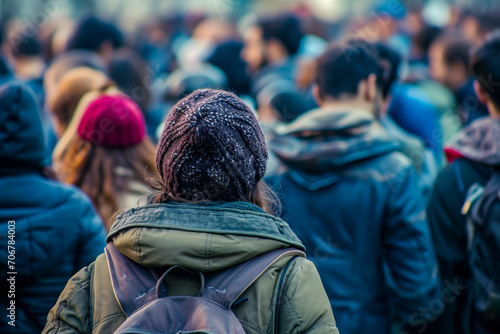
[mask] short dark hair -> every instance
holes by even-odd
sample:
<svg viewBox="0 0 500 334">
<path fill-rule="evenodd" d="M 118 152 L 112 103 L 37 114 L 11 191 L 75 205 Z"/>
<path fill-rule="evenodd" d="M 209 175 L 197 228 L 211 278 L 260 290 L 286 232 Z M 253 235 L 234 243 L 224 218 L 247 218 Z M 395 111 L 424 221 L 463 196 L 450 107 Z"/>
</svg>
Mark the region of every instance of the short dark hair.
<svg viewBox="0 0 500 334">
<path fill-rule="evenodd" d="M 393 84 L 397 77 L 399 66 L 402 60 L 402 56 L 394 49 L 385 43 L 383 42 L 378 42 L 374 44 L 376 49 L 380 64 L 382 68 L 382 73 L 380 82 L 380 86 L 382 90 L 382 95 L 384 99 L 387 97 Z"/>
<path fill-rule="evenodd" d="M 475 51 L 471 59 L 471 64 L 472 71 L 479 83 L 488 94 L 496 106 L 500 108 L 500 30 L 497 30 L 490 35 L 485 42 L 479 49 Z"/>
<path fill-rule="evenodd" d="M 315 82 L 318 86 L 320 96 L 323 98 L 328 96 L 336 98 L 343 94 L 356 94 L 359 83 L 363 80 L 367 79 L 370 74 L 376 74 L 378 77 L 380 70 L 380 65 L 375 55 L 360 43 L 346 42 L 342 42 L 331 45 L 328 49 L 317 61 L 317 72 Z"/>
<path fill-rule="evenodd" d="M 67 48 L 68 50 L 81 49 L 94 51 L 98 50 L 104 41 L 109 41 L 115 49 L 122 46 L 124 38 L 120 30 L 115 25 L 103 21 L 94 17 L 89 17 L 80 22 L 68 44 Z"/>
<path fill-rule="evenodd" d="M 449 65 L 457 64 L 458 63 L 463 65 L 466 70 L 470 69 L 469 68 L 470 54 L 472 48 L 472 44 L 464 37 L 459 34 L 455 33 L 445 33 L 438 37 L 435 43 L 441 44 L 444 49 L 443 59 L 446 64 Z"/>
<path fill-rule="evenodd" d="M 36 37 L 31 37 L 25 36 L 27 37 L 22 37 L 19 41 L 15 43 L 12 48 L 12 56 L 17 57 L 28 56 L 28 57 L 41 55 L 42 47 L 41 49 L 41 44 Z"/>
<path fill-rule="evenodd" d="M 421 54 L 427 55 L 430 47 L 435 40 L 441 35 L 442 29 L 438 27 L 432 26 L 424 26 L 420 31 L 416 33 L 412 40 L 413 44 L 423 53 Z"/>
<path fill-rule="evenodd" d="M 148 112 L 151 99 L 151 93 L 149 85 L 146 83 L 146 79 L 149 74 L 148 64 L 143 57 L 132 49 L 121 49 L 114 52 L 111 60 L 109 64 L 109 76 L 123 92 L 134 99 L 144 113 Z"/>
<path fill-rule="evenodd" d="M 301 41 L 303 37 L 303 32 L 301 27 L 301 23 L 298 18 L 291 14 L 280 14 L 282 15 L 264 18 L 257 22 L 257 26 L 261 28 L 263 39 L 267 41 L 273 39 L 281 42 L 289 54 L 292 55 L 296 54 L 299 50 Z"/>
</svg>

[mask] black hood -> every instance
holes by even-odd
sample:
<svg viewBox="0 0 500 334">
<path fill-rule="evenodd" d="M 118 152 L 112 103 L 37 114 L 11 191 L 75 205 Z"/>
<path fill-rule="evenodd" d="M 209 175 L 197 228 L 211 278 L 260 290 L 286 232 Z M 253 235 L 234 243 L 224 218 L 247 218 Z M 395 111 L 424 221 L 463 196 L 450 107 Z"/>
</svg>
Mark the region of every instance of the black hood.
<svg viewBox="0 0 500 334">
<path fill-rule="evenodd" d="M 44 135 L 38 109 L 33 92 L 26 84 L 14 81 L 0 86 L 0 169 L 40 169 L 44 167 L 45 153 Z"/>
</svg>

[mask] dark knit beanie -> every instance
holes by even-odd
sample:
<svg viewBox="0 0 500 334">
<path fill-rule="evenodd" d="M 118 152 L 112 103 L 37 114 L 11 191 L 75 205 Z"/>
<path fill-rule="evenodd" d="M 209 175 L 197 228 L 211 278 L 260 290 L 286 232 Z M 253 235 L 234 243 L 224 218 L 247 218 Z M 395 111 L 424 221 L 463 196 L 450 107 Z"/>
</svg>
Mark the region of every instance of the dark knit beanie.
<svg viewBox="0 0 500 334">
<path fill-rule="evenodd" d="M 247 105 L 235 95 L 224 91 L 204 89 L 196 91 L 178 102 L 169 113 L 162 135 L 159 141 L 156 156 L 157 168 L 164 184 L 164 191 L 174 200 L 199 201 L 207 200 L 232 201 L 244 199 L 255 187 L 265 174 L 268 155 L 262 131 L 253 113 Z"/>
</svg>

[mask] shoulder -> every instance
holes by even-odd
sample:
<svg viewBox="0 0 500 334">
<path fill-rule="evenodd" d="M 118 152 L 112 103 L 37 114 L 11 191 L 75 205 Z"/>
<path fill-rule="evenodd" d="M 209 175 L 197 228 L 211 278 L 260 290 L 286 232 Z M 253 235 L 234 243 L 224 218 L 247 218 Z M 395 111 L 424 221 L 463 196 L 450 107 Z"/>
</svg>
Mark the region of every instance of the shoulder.
<svg viewBox="0 0 500 334">
<path fill-rule="evenodd" d="M 477 182 L 483 184 L 487 182 L 493 171 L 487 165 L 467 159 L 457 159 L 443 169 L 439 174 L 435 184 L 436 189 L 442 188 L 449 191 L 450 186 L 458 187 L 458 189 L 461 193 L 465 193 L 471 185 Z"/>
<path fill-rule="evenodd" d="M 50 192 L 53 196 L 54 202 L 51 204 L 55 207 L 59 206 L 61 210 L 62 209 L 67 209 L 71 210 L 73 216 L 77 218 L 79 214 L 82 219 L 83 215 L 93 208 L 92 203 L 88 196 L 75 186 L 62 183 L 58 181 L 46 179 L 44 182 L 46 187 Z"/>
<path fill-rule="evenodd" d="M 362 161 L 350 167 L 346 172 L 347 175 L 354 175 L 364 179 L 372 180 L 376 182 L 383 182 L 406 179 L 416 174 L 415 168 L 407 156 L 399 152 L 394 151 L 366 160 Z"/>
<path fill-rule="evenodd" d="M 89 316 L 90 304 L 90 283 L 94 268 L 94 262 L 87 267 L 83 268 L 70 279 L 60 296 L 56 304 L 51 310 L 47 318 L 47 323 L 43 333 L 54 333 L 63 332 L 65 328 L 70 332 L 74 332 L 75 328 L 79 332 L 84 333 L 88 332 L 90 328 Z"/>
</svg>

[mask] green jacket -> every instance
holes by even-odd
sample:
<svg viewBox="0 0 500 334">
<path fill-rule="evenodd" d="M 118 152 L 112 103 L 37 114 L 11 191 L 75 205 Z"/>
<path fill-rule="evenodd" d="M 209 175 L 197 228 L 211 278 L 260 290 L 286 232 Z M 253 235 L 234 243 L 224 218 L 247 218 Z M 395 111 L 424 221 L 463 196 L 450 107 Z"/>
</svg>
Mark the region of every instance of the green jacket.
<svg viewBox="0 0 500 334">
<path fill-rule="evenodd" d="M 120 214 L 111 229 L 106 241 L 112 241 L 117 249 L 132 260 L 149 267 L 166 267 L 180 265 L 203 272 L 210 272 L 224 269 L 275 249 L 293 247 L 304 250 L 303 245 L 284 221 L 263 212 L 260 208 L 247 203 L 237 202 L 227 204 L 201 206 L 189 204 L 154 204 L 135 208 Z M 95 262 L 72 277 L 48 316 L 44 333 L 113 333 L 126 319 L 114 295 L 105 256 L 100 255 Z M 291 262 L 285 275 L 281 293 L 283 297 L 279 319 L 279 333 L 338 333 L 330 304 L 315 266 L 308 260 L 298 257 Z M 236 306 L 232 309 L 248 334 L 274 333 L 274 314 L 278 283 L 282 270 L 292 258 L 288 257 L 276 262 L 241 295 L 249 300 Z M 189 286 L 178 284 L 177 293 L 189 294 Z"/>
</svg>

